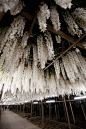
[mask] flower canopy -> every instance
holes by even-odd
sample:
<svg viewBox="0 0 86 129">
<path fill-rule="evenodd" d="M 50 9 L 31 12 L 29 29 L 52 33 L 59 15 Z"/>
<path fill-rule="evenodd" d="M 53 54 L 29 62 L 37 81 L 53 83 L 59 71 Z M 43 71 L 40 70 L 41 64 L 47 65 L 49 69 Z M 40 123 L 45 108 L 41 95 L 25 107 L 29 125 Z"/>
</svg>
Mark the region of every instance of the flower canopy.
<svg viewBox="0 0 86 129">
<path fill-rule="evenodd" d="M 62 0 L 64 1 L 56 0 L 50 0 L 50 3 L 47 1 L 42 2 L 38 8 L 31 24 L 27 19 L 31 19 L 32 13 L 30 16 L 30 10 L 27 9 L 26 1 L 14 0 L 3 0 L 5 1 L 0 0 L 0 12 L 4 11 L 6 13 L 10 12 L 10 16 L 13 19 L 9 25 L 4 24 L 1 22 L 2 25 L 0 29 L 0 92 L 2 95 L 1 99 L 3 103 L 5 100 L 7 104 L 17 103 L 28 102 L 36 100 L 43 100 L 44 98 L 55 97 L 59 97 L 59 95 L 65 96 L 66 93 L 68 95 L 73 94 L 81 94 L 82 91 L 84 95 L 86 91 L 86 57 L 85 59 L 86 53 L 86 40 L 84 35 L 86 28 L 86 22 L 85 18 L 86 12 L 86 7 L 76 7 L 76 3 L 74 7 L 75 8 L 71 7 L 75 4 L 70 0 Z M 76 43 L 76 45 L 71 46 L 71 43 Z M 23 10 L 27 10 L 28 16 L 25 14 L 27 13 Z M 38 25 L 33 26 L 36 22 Z M 29 24 L 29 30 L 27 29 Z M 65 32 L 66 36 L 63 36 Z M 64 40 L 68 38 L 68 41 Z M 79 43 L 78 40 L 82 40 Z M 3 17 L 2 21 L 5 19 Z"/>
</svg>

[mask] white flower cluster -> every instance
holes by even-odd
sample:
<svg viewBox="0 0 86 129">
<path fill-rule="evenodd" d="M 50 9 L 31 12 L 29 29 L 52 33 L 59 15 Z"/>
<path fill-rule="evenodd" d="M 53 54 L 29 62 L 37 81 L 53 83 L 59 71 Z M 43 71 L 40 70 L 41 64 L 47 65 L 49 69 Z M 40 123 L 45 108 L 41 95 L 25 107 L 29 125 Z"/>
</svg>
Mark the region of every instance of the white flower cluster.
<svg viewBox="0 0 86 129">
<path fill-rule="evenodd" d="M 77 81 L 75 80 L 80 80 L 80 81 L 84 79 L 86 78 L 86 68 L 84 67 L 86 67 L 85 63 L 86 65 L 86 61 L 81 55 L 79 51 L 78 53 L 75 51 L 71 52 L 68 52 L 67 55 L 62 57 L 62 61 L 61 59 L 59 63 L 59 59 L 58 61 L 55 61 L 54 66 L 57 79 L 61 80 L 60 79 L 60 73 L 65 81 L 66 81 L 67 77 L 69 79 L 70 83 L 74 83 Z M 83 76 L 83 79 L 82 78 Z"/>
<path fill-rule="evenodd" d="M 5 28 L 3 32 L 0 29 L 0 47 L 1 53 L 0 60 L 0 93 L 3 87 L 2 101 L 6 98 L 8 98 L 7 104 L 18 103 L 23 103 L 36 100 L 42 100 L 45 98 L 52 97 L 56 97 L 60 95 L 62 95 L 62 96 L 66 94 L 68 95 L 74 93 L 79 95 L 81 91 L 85 94 L 86 88 L 86 59 L 82 57 L 81 53 L 76 51 L 68 52 L 67 55 L 62 57 L 62 59 L 55 61 L 54 65 L 55 71 L 55 75 L 53 75 L 49 76 L 49 71 L 48 69 L 45 73 L 43 69 L 47 60 L 52 60 L 54 57 L 54 51 L 52 38 L 49 32 L 48 32 L 43 36 L 45 36 L 45 40 L 43 42 L 43 38 L 42 35 L 38 36 L 37 39 L 37 46 L 35 45 L 30 46 L 32 45 L 27 44 L 27 41 L 29 37 L 28 33 L 26 32 L 23 34 L 25 23 L 24 18 L 20 17 L 15 18 L 9 29 Z M 32 46 L 33 48 L 33 62 L 29 60 L 30 50 Z M 42 63 L 41 64 L 41 68 L 38 68 L 38 62 Z"/>
<path fill-rule="evenodd" d="M 59 60 L 54 62 L 54 66 L 56 74 L 57 79 L 60 79 L 60 67 Z"/>
<path fill-rule="evenodd" d="M 51 14 L 50 18 L 54 27 L 54 28 L 56 31 L 60 30 L 61 23 L 60 22 L 59 18 L 59 14 L 56 9 L 55 7 L 51 7 L 50 14 Z"/>
<path fill-rule="evenodd" d="M 8 30 L 6 28 L 5 32 L 4 30 L 1 36 L 3 36 L 1 43 L 1 48 L 0 50 L 4 52 L 1 54 L 0 63 L 1 61 L 0 68 L 0 69 L 11 73 L 12 72 L 14 71 L 15 67 L 17 67 L 20 59 L 22 56 L 23 51 L 23 47 L 20 45 L 20 41 L 22 41 L 18 38 L 23 36 L 23 31 L 25 26 L 25 22 L 23 17 L 19 16 L 17 18 L 16 17 Z"/>
<path fill-rule="evenodd" d="M 82 42 L 83 47 L 86 49 L 86 42 L 84 42 L 86 41 Z"/>
<path fill-rule="evenodd" d="M 26 31 L 23 36 L 21 44 L 24 49 L 27 45 L 27 41 L 29 37 L 29 33 Z"/>
<path fill-rule="evenodd" d="M 69 8 L 70 9 L 72 5 L 71 1 L 73 0 L 55 0 L 56 4 L 60 6 L 65 9 Z"/>
<path fill-rule="evenodd" d="M 48 60 L 52 60 L 54 57 L 54 53 L 53 42 L 50 32 L 49 34 L 48 30 L 46 34 L 44 34 L 46 42 L 47 49 L 48 53 Z"/>
<path fill-rule="evenodd" d="M 0 54 L 1 52 L 4 48 L 5 43 L 4 40 L 6 33 L 8 29 L 7 27 L 5 28 L 0 28 Z"/>
<path fill-rule="evenodd" d="M 21 12 L 21 11 L 25 5 L 23 4 L 25 3 L 21 3 L 23 2 L 19 0 L 19 1 L 10 11 L 11 15 L 16 15 Z"/>
<path fill-rule="evenodd" d="M 17 68 L 14 73 L 10 75 L 5 72 L 0 72 L 0 78 L 1 76 L 0 83 L 1 85 L 0 90 L 2 89 L 1 87 L 3 87 L 2 101 L 3 100 L 6 98 L 8 98 L 8 101 L 6 103 L 10 104 L 15 103 L 23 103 L 32 101 L 37 100 L 43 100 L 44 98 L 55 97 L 60 95 L 64 96 L 63 95 L 67 94 L 67 95 L 75 93 L 76 94 L 80 95 L 81 90 L 85 95 L 86 88 L 85 83 L 86 85 L 86 76 L 85 78 L 83 74 L 81 74 L 80 68 L 78 73 L 78 75 L 77 73 L 79 80 L 78 78 L 75 82 L 71 83 L 68 79 L 64 79 L 63 75 L 59 74 L 59 79 L 55 77 L 57 76 L 51 75 L 51 79 L 49 76 L 49 72 L 47 69 L 46 73 L 46 77 L 45 79 L 44 71 L 37 68 L 38 67 L 34 65 L 34 61 L 31 68 L 31 61 L 28 61 L 28 68 L 24 67 L 24 62 L 22 59 L 22 61 Z M 72 57 L 75 53 L 77 57 L 81 60 L 80 63 L 83 60 L 81 56 L 82 55 L 78 55 L 74 52 L 69 52 L 68 54 L 72 55 Z M 62 73 L 64 71 L 61 69 L 65 69 L 64 64 L 61 64 L 62 66 L 59 65 L 59 67 L 64 67 L 60 69 Z M 76 60 L 75 59 L 71 57 L 70 60 L 72 59 Z M 82 62 L 85 63 L 86 63 L 86 62 Z M 81 76 L 81 80 L 80 78 Z M 4 83 L 4 87 L 3 85 Z M 67 74 L 68 76 L 68 73 Z M 72 74 L 71 75 L 72 77 Z M 10 98 L 12 99 L 9 99 Z"/>
<path fill-rule="evenodd" d="M 74 19 L 81 28 L 83 28 L 84 31 L 86 31 L 86 10 L 83 8 L 76 8 L 74 12 L 72 14 Z"/>
<path fill-rule="evenodd" d="M 8 31 L 6 37 L 5 35 L 7 41 L 9 37 L 9 40 L 15 38 L 15 35 L 17 38 L 17 34 L 20 38 L 21 37 L 23 36 L 23 31 L 25 26 L 25 22 L 24 17 L 20 16 L 18 16 L 18 17 L 14 19 L 13 24 L 12 22 L 11 26 Z"/>
<path fill-rule="evenodd" d="M 55 36 L 56 40 L 57 43 L 61 43 L 61 36 L 57 35 L 59 36 Z"/>
<path fill-rule="evenodd" d="M 41 35 L 37 37 L 37 42 L 38 56 L 38 60 L 40 63 L 42 69 L 46 68 L 45 67 L 45 63 L 47 62 L 48 57 L 48 53 L 46 47 L 48 46 L 45 47 L 46 44 L 44 44 L 42 35 Z"/>
<path fill-rule="evenodd" d="M 75 34 L 79 36 L 77 37 L 80 37 L 82 33 L 82 32 L 79 28 L 77 24 L 75 22 L 71 15 L 70 15 L 68 11 L 66 11 L 63 15 L 64 19 L 67 24 L 68 27 L 67 28 L 70 34 L 71 33 L 74 37 Z"/>
<path fill-rule="evenodd" d="M 11 15 L 16 15 L 21 12 L 21 11 L 25 5 L 19 0 L 13 0 L 15 1 L 11 0 L 0 0 L 0 12 L 5 11 L 3 12 L 7 12 L 9 9 L 11 13 Z"/>
<path fill-rule="evenodd" d="M 42 4 L 44 5 L 40 6 L 40 10 L 37 15 L 39 26 L 40 29 L 43 33 L 45 31 L 47 26 L 46 21 L 49 19 L 50 15 L 50 10 L 49 10 L 47 5 L 46 4 Z"/>
</svg>

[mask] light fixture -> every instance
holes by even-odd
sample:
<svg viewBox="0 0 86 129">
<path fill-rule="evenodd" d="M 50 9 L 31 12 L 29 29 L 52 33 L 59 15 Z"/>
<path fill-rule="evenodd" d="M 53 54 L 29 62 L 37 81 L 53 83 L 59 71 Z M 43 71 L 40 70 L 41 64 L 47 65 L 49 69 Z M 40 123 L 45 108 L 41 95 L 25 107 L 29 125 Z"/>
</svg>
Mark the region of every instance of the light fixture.
<svg viewBox="0 0 86 129">
<path fill-rule="evenodd" d="M 25 101 L 25 103 L 28 103 L 28 101 Z"/>
<path fill-rule="evenodd" d="M 50 100 L 46 101 L 46 103 L 54 103 L 56 101 L 54 100 Z"/>
<path fill-rule="evenodd" d="M 86 99 L 86 96 L 82 96 L 78 97 L 74 97 L 74 100 L 85 99 Z"/>
<path fill-rule="evenodd" d="M 38 102 L 33 102 L 33 104 L 38 104 Z"/>
</svg>

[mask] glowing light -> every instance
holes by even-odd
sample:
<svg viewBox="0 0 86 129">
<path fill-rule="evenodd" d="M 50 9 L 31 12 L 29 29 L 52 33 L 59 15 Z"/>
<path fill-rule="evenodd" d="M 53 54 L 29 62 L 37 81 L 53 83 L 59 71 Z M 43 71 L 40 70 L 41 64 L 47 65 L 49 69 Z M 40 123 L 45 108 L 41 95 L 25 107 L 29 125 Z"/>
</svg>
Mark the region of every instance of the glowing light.
<svg viewBox="0 0 86 129">
<path fill-rule="evenodd" d="M 50 100 L 46 101 L 46 103 L 54 103 L 56 101 L 54 100 Z"/>
<path fill-rule="evenodd" d="M 82 96 L 78 97 L 74 97 L 74 100 L 82 99 L 86 99 L 86 96 Z"/>
<path fill-rule="evenodd" d="M 38 104 L 38 102 L 33 102 L 33 104 Z"/>
</svg>

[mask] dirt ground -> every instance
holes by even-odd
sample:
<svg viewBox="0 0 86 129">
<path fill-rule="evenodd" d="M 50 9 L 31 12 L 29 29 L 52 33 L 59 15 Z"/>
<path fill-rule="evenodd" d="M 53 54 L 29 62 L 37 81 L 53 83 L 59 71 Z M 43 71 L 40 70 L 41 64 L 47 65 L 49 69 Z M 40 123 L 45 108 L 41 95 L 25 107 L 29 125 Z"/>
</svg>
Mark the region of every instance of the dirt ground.
<svg viewBox="0 0 86 129">
<path fill-rule="evenodd" d="M 58 120 L 60 121 L 56 121 L 55 117 L 54 117 L 50 119 L 48 118 L 50 117 L 45 117 L 44 120 L 44 129 L 69 129 L 69 126 L 67 120 L 63 121 Z M 79 114 L 75 115 L 75 117 L 76 125 L 73 124 L 73 120 L 71 116 L 70 120 L 71 124 L 71 129 L 86 129 L 86 120 L 84 118 L 83 114 Z M 31 118 L 30 113 L 27 113 L 19 112 L 17 113 L 23 117 L 25 117 L 29 120 L 27 121 L 30 121 L 37 126 L 41 128 L 43 128 L 42 125 L 42 120 L 41 116 L 36 116 Z"/>
</svg>

